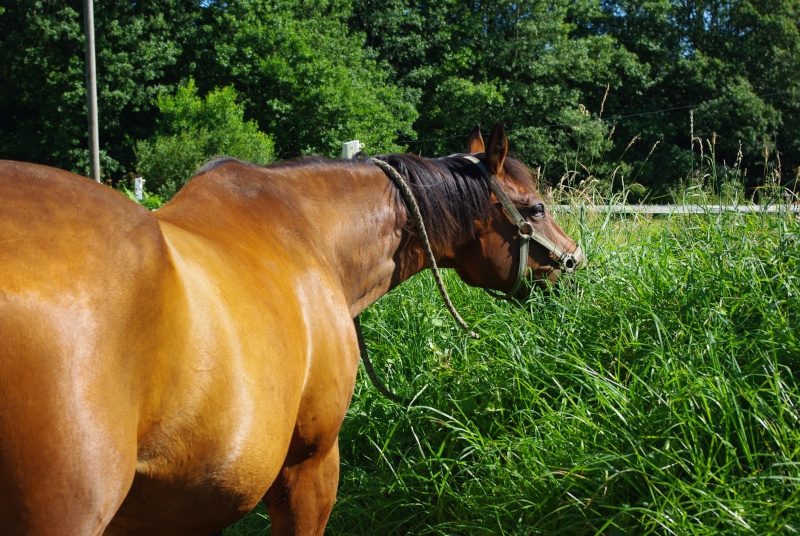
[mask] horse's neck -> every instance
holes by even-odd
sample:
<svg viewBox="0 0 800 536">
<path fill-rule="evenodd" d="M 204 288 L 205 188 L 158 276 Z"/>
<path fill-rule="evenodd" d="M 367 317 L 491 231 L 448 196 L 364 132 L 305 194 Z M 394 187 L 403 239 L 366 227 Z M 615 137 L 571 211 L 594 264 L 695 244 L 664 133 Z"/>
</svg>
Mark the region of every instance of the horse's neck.
<svg viewBox="0 0 800 536">
<path fill-rule="evenodd" d="M 366 166 L 334 167 L 245 168 L 218 167 L 189 183 L 175 199 L 157 213 L 159 219 L 206 234 L 210 233 L 223 239 L 241 235 L 241 225 L 256 227 L 255 233 L 264 236 L 265 255 L 278 245 L 292 250 L 293 256 L 300 259 L 314 259 L 315 263 L 328 268 L 339 282 L 353 317 L 390 290 L 425 267 L 427 262 L 417 242 L 410 239 L 404 230 L 406 215 L 401 203 L 396 203 L 396 190 L 379 168 Z M 199 209 L 211 203 L 220 204 L 220 210 Z M 297 238 L 287 244 L 289 235 Z"/>
<path fill-rule="evenodd" d="M 353 317 L 389 291 L 425 267 L 426 260 L 417 241 L 410 238 L 405 228 L 407 215 L 402 203 L 398 203 L 396 190 L 384 173 L 377 168 L 358 167 L 345 170 L 334 167 L 329 176 L 319 175 L 317 187 L 301 203 L 309 220 L 320 224 L 328 256 L 339 277 Z"/>
<path fill-rule="evenodd" d="M 367 166 L 344 167 L 333 166 L 329 168 L 307 170 L 302 168 L 292 170 L 291 179 L 286 181 L 289 192 L 301 194 L 291 200 L 293 207 L 320 237 L 318 254 L 325 257 L 336 272 L 353 317 L 389 291 L 425 267 L 426 261 L 417 241 L 410 239 L 405 229 L 407 216 L 402 202 L 398 202 L 396 189 L 385 174 L 377 167 Z"/>
</svg>

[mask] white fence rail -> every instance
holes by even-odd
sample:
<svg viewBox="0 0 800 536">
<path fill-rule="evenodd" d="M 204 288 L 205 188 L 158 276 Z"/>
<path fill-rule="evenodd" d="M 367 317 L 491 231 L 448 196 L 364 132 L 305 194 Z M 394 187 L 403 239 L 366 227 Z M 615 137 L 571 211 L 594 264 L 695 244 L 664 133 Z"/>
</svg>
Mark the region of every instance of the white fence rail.
<svg viewBox="0 0 800 536">
<path fill-rule="evenodd" d="M 770 213 L 789 212 L 800 214 L 800 204 L 774 204 L 765 206 L 752 204 L 730 205 L 702 205 L 698 204 L 676 205 L 639 205 L 614 204 L 610 205 L 557 205 L 557 209 L 570 212 L 581 211 L 600 213 L 635 214 L 665 215 L 676 214 L 697 214 L 730 212 L 747 213 Z"/>
</svg>

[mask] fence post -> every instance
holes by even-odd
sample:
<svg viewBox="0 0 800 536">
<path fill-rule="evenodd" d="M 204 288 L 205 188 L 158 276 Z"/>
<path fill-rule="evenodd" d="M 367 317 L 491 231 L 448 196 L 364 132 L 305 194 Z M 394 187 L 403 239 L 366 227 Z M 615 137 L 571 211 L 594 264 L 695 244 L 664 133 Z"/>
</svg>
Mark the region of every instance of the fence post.
<svg viewBox="0 0 800 536">
<path fill-rule="evenodd" d="M 358 140 L 354 140 L 342 144 L 342 159 L 352 159 L 355 155 L 363 146 Z"/>
<path fill-rule="evenodd" d="M 141 204 L 143 197 L 143 183 L 146 181 L 141 177 L 136 177 L 134 180 L 134 194 L 137 201 Z"/>
</svg>

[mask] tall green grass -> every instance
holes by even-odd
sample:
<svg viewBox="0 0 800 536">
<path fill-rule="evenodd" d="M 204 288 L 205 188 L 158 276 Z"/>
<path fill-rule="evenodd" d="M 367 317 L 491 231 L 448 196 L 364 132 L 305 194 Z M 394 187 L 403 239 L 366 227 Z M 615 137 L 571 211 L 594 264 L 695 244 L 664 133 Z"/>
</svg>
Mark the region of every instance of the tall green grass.
<svg viewBox="0 0 800 536">
<path fill-rule="evenodd" d="M 448 316 L 428 273 L 414 278 L 367 310 L 362 318 L 366 341 L 377 371 L 394 391 L 416 398 L 413 406 L 401 407 L 383 398 L 360 371 L 352 406 L 340 434 L 342 461 L 339 497 L 328 527 L 328 534 L 764 534 L 800 532 L 800 223 L 792 214 L 714 214 L 671 217 L 654 221 L 584 214 L 578 209 L 556 215 L 564 227 L 583 244 L 591 263 L 567 285 L 546 297 L 536 293 L 523 305 L 498 302 L 447 273 L 446 282 L 456 307 L 482 336 L 477 342 L 462 334 Z M 225 532 L 229 535 L 268 534 L 264 513 L 257 513 Z"/>
</svg>

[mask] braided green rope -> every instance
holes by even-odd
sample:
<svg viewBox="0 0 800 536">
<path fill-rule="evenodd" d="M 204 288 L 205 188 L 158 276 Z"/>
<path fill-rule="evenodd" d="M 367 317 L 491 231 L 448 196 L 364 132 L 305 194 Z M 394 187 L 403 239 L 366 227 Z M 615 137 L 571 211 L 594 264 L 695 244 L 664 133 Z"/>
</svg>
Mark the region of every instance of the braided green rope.
<svg viewBox="0 0 800 536">
<path fill-rule="evenodd" d="M 360 322 L 360 317 L 356 316 L 353 320 L 358 342 L 360 354 L 364 363 L 365 369 L 369 378 L 378 391 L 394 402 L 404 406 L 410 406 L 413 400 L 395 394 L 386 387 L 377 376 L 374 370 L 373 365 L 366 347 Z"/>
<path fill-rule="evenodd" d="M 446 290 L 433 253 L 423 219 L 417 203 L 414 197 L 410 187 L 402 175 L 392 166 L 388 162 L 378 159 L 372 159 L 373 163 L 379 166 L 392 180 L 398 188 L 420 232 L 425 249 L 427 255 L 431 265 L 431 269 L 438 289 L 450 314 L 462 329 L 469 332 L 470 337 L 474 339 L 478 339 L 481 337 L 476 333 L 471 331 L 469 326 L 457 312 Z"/>
</svg>

